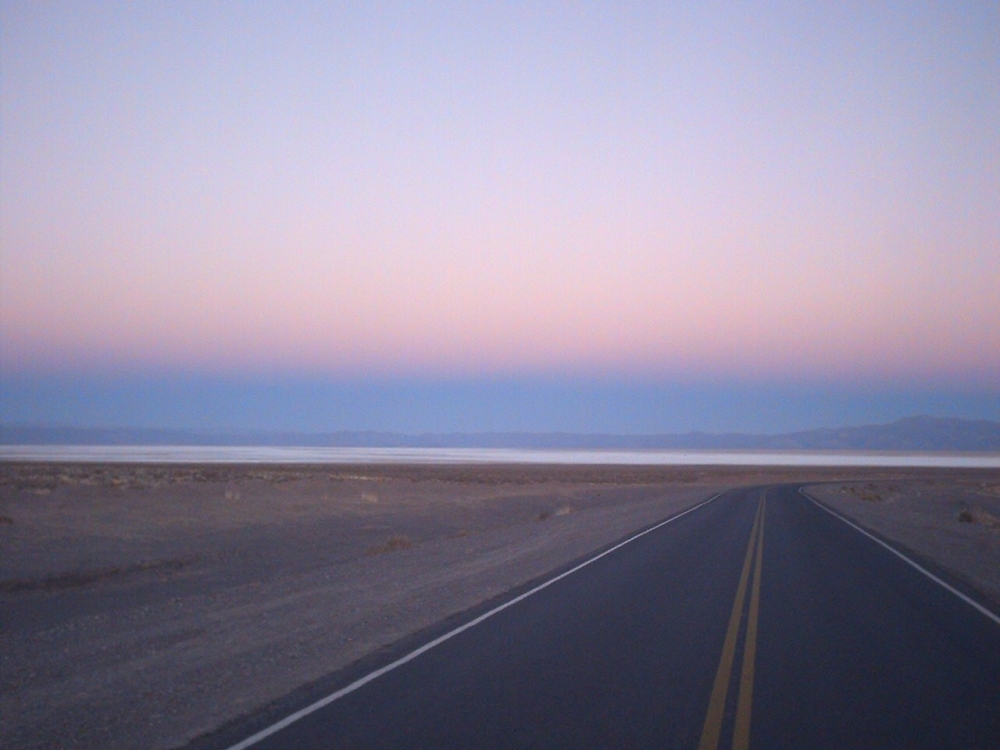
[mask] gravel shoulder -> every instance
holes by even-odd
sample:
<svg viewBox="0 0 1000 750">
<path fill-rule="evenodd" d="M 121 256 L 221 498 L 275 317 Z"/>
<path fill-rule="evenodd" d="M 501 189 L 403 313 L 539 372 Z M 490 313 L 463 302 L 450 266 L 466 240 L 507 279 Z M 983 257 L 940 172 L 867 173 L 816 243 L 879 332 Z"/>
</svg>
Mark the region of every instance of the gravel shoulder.
<svg viewBox="0 0 1000 750">
<path fill-rule="evenodd" d="M 905 473 L 871 470 L 672 467 L 384 466 L 331 467 L 0 464 L 0 746 L 24 748 L 175 748 L 257 710 L 378 650 L 691 506 L 730 486 L 820 480 L 816 495 L 884 535 L 915 533 L 945 539 L 919 547 L 909 536 L 902 542 L 957 570 L 985 590 L 996 591 L 1000 531 L 986 524 L 955 520 L 965 506 L 978 518 L 1000 515 L 997 473 Z M 893 501 L 860 499 L 848 487 L 897 487 Z M 956 539 L 971 548 L 955 554 Z"/>
</svg>

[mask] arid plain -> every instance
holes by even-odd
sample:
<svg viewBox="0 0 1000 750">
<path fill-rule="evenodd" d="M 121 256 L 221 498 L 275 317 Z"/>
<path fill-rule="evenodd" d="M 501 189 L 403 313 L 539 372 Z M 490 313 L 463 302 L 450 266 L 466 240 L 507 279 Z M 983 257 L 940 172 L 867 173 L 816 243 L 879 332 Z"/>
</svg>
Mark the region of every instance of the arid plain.
<svg viewBox="0 0 1000 750">
<path fill-rule="evenodd" d="M 1000 611 L 1000 473 L 995 470 L 696 467 L 527 466 L 204 466 L 0 463 L 0 659 L 0 746 L 23 748 L 176 748 L 438 623 L 529 582 L 730 487 L 791 482 L 811 483 L 810 494 L 902 548 Z"/>
</svg>

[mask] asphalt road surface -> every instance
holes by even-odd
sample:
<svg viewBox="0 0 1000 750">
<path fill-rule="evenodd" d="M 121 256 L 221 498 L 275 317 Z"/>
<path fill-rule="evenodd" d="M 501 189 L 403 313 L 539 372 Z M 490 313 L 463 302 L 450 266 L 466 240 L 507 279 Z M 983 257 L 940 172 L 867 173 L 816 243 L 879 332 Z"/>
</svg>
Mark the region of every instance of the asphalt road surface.
<svg viewBox="0 0 1000 750">
<path fill-rule="evenodd" d="M 1000 623 L 886 548 L 801 495 L 795 486 L 733 490 L 620 546 L 496 612 L 469 613 L 462 631 L 446 630 L 385 659 L 384 671 L 361 681 L 349 674 L 321 708 L 313 707 L 278 726 L 249 721 L 238 744 L 230 742 L 241 728 L 215 740 L 235 748 L 557 748 L 1000 748 Z M 307 706 L 290 698 L 287 715 Z"/>
</svg>

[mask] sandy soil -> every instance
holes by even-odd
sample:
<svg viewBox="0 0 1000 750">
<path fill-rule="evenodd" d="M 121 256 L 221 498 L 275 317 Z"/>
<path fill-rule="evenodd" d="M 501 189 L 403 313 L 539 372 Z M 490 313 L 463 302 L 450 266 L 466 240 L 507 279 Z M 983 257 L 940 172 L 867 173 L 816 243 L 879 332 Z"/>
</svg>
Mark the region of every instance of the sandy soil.
<svg viewBox="0 0 1000 750">
<path fill-rule="evenodd" d="M 907 545 L 954 568 L 988 592 L 997 581 L 984 572 L 996 555 L 1000 533 L 988 519 L 998 515 L 997 473 L 925 472 L 733 468 L 477 466 L 246 467 L 0 464 L 0 746 L 24 748 L 173 748 L 255 710 L 366 655 L 692 505 L 727 486 L 792 481 L 865 480 L 827 485 L 816 494 L 874 528 L 925 529 L 917 542 L 901 532 Z M 884 485 L 900 493 L 880 500 L 862 499 L 858 493 Z M 962 544 L 978 544 L 971 553 L 953 554 L 951 531 Z M 920 522 L 892 519 L 922 513 Z M 961 485 L 961 502 L 947 489 Z M 956 520 L 964 508 L 974 522 Z"/>
</svg>

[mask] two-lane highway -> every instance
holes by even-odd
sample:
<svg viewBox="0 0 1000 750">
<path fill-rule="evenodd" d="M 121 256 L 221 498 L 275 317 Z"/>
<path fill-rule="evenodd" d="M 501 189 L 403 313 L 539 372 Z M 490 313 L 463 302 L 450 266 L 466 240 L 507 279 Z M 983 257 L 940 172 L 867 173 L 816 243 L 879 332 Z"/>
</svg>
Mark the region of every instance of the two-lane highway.
<svg viewBox="0 0 1000 750">
<path fill-rule="evenodd" d="M 232 746 L 236 748 L 507 748 L 515 747 L 812 748 L 1000 748 L 1000 623 L 799 493 L 796 486 L 734 490 L 628 541 L 506 606 L 482 614 L 311 706 L 290 706 L 290 717 Z"/>
</svg>

